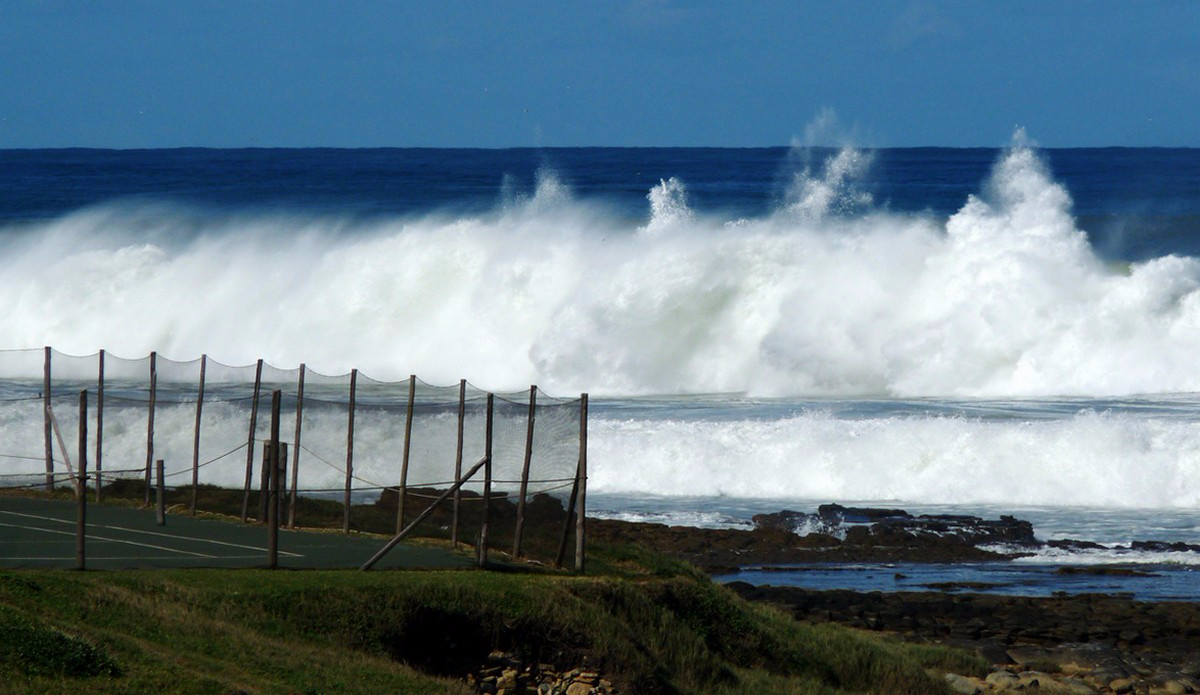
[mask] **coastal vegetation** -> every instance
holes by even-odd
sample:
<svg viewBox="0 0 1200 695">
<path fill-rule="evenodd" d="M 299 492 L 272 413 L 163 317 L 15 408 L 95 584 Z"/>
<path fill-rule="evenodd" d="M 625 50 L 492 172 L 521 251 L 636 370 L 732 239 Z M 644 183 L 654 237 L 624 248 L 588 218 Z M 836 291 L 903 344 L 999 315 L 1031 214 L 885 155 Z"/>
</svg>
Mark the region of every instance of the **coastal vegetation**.
<svg viewBox="0 0 1200 695">
<path fill-rule="evenodd" d="M 512 661 L 567 671 L 580 668 L 600 674 L 616 693 L 829 693 L 848 692 L 933 693 L 946 691 L 942 672 L 981 675 L 988 669 L 981 659 L 953 649 L 914 645 L 838 626 L 804 624 L 770 607 L 747 602 L 688 566 L 631 546 L 596 548 L 590 576 L 573 576 L 534 568 L 524 571 L 337 571 L 171 570 L 108 572 L 18 571 L 0 573 L 0 688 L 10 692 L 134 692 L 229 693 L 234 692 L 467 693 L 498 651 Z"/>
</svg>

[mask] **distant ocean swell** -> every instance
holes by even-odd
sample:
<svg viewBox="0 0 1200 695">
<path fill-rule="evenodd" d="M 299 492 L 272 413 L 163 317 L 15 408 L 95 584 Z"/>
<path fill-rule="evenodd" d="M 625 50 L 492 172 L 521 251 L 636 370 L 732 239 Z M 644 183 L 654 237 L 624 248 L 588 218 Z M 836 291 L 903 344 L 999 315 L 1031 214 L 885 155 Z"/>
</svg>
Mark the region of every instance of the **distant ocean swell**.
<svg viewBox="0 0 1200 695">
<path fill-rule="evenodd" d="M 432 383 L 454 383 L 461 377 L 491 389 L 520 389 L 534 382 L 550 393 L 612 395 L 731 392 L 765 395 L 1024 397 L 1200 391 L 1200 261 L 1171 255 L 1114 269 L 1099 259 L 1072 218 L 1071 199 L 1033 149 L 1017 144 L 1000 158 L 986 187 L 947 219 L 878 209 L 854 185 L 866 155 L 849 149 L 798 175 L 776 211 L 756 219 L 721 219 L 688 208 L 686 182 L 669 179 L 648 193 L 648 218 L 639 225 L 573 194 L 547 171 L 531 197 L 511 199 L 485 215 L 437 214 L 385 219 L 205 211 L 171 204 L 113 205 L 88 208 L 45 222 L 0 230 L 0 334 L 8 347 L 52 346 L 77 355 L 103 348 L 130 358 L 155 350 L 179 360 L 207 353 L 227 363 L 248 363 L 260 357 L 285 368 L 301 362 L 333 374 L 355 367 L 384 380 L 416 373 Z"/>
</svg>

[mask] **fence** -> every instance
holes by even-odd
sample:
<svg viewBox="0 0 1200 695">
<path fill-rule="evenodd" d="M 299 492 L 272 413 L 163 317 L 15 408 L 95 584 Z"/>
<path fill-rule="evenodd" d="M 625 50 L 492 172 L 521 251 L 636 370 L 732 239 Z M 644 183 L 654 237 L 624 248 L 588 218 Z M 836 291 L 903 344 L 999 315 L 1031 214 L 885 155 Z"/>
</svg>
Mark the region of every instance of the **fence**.
<svg viewBox="0 0 1200 695">
<path fill-rule="evenodd" d="M 583 523 L 586 494 L 587 394 L 575 399 L 550 398 L 535 388 L 515 393 L 488 393 L 463 381 L 451 387 L 434 386 L 415 378 L 394 382 L 375 380 L 354 370 L 342 375 L 321 374 L 305 368 L 279 369 L 261 360 L 249 366 L 229 366 L 203 357 L 183 363 L 152 354 L 142 359 L 123 359 L 101 352 L 85 356 L 70 356 L 47 347 L 42 350 L 0 350 L 0 486 L 54 489 L 69 473 L 74 441 L 89 457 L 95 497 L 140 495 L 145 505 L 154 497 L 182 512 L 221 511 L 238 515 L 243 521 L 267 519 L 269 472 L 266 448 L 272 422 L 267 412 L 272 394 L 278 391 L 280 444 L 288 453 L 282 464 L 280 517 L 288 527 L 339 525 L 342 531 L 398 532 L 421 513 L 430 518 L 420 533 L 475 545 L 484 557 L 489 547 L 510 550 L 513 556 L 554 557 L 560 564 L 569 534 L 576 535 L 576 569 L 583 569 Z M 155 495 L 155 461 L 165 460 L 163 494 Z M 483 474 L 462 481 L 464 469 L 486 459 Z M 445 509 L 430 510 L 430 502 L 447 493 Z M 486 535 L 484 508 L 491 510 L 493 534 Z M 89 391 L 88 407 L 76 410 L 81 391 Z"/>
</svg>

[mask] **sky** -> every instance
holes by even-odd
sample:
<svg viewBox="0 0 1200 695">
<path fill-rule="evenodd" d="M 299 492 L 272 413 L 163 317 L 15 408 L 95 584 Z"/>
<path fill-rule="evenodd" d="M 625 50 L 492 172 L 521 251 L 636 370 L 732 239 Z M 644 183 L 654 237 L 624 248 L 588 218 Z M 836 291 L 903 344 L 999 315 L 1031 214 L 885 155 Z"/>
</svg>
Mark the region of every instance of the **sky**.
<svg viewBox="0 0 1200 695">
<path fill-rule="evenodd" d="M 344 147 L 759 146 L 853 143 L 873 147 L 1004 145 L 1019 125 L 1041 146 L 1200 146 L 1200 2 L 874 0 L 718 2 L 643 0 L 461 2 L 413 0 L 0 0 L 0 147 Z"/>
</svg>

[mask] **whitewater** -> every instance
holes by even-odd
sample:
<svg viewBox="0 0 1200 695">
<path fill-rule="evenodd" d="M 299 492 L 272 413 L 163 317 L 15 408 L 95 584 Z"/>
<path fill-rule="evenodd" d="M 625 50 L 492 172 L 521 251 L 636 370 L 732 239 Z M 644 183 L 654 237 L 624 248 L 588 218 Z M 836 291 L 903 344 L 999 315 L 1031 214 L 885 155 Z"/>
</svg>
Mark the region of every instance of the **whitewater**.
<svg viewBox="0 0 1200 695">
<path fill-rule="evenodd" d="M 491 205 L 468 210 L 436 205 L 404 214 L 228 206 L 126 196 L 44 217 L 7 221 L 0 230 L 0 333 L 7 348 L 51 346 L 63 352 L 193 359 L 204 353 L 227 364 L 267 363 L 343 375 L 353 367 L 376 379 L 402 380 L 412 372 L 431 384 L 453 385 L 462 377 L 485 389 L 514 392 L 536 383 L 546 394 L 592 394 L 589 452 L 593 509 L 603 515 L 712 525 L 743 526 L 753 512 L 831 501 L 912 505 L 913 510 L 1025 512 L 1048 529 L 1115 543 L 1141 538 L 1196 541 L 1200 465 L 1200 260 L 1179 252 L 1118 261 L 1099 254 L 1074 214 L 1072 196 L 1036 149 L 1019 138 L 995 160 L 990 175 L 948 215 L 932 209 L 895 209 L 863 183 L 874 164 L 872 152 L 848 148 L 805 159 L 784 177 L 769 209 L 756 215 L 729 214 L 733 206 L 695 207 L 686 176 L 665 176 L 647 192 L 639 214 L 599 197 L 581 195 L 551 166 L 542 166 L 532 187 L 506 178 Z M 163 446 L 187 450 L 192 433 L 182 425 L 168 440 Z M 310 485 L 337 484 L 337 471 L 313 471 Z M 382 426 L 376 436 L 384 445 L 395 432 Z"/>
</svg>

